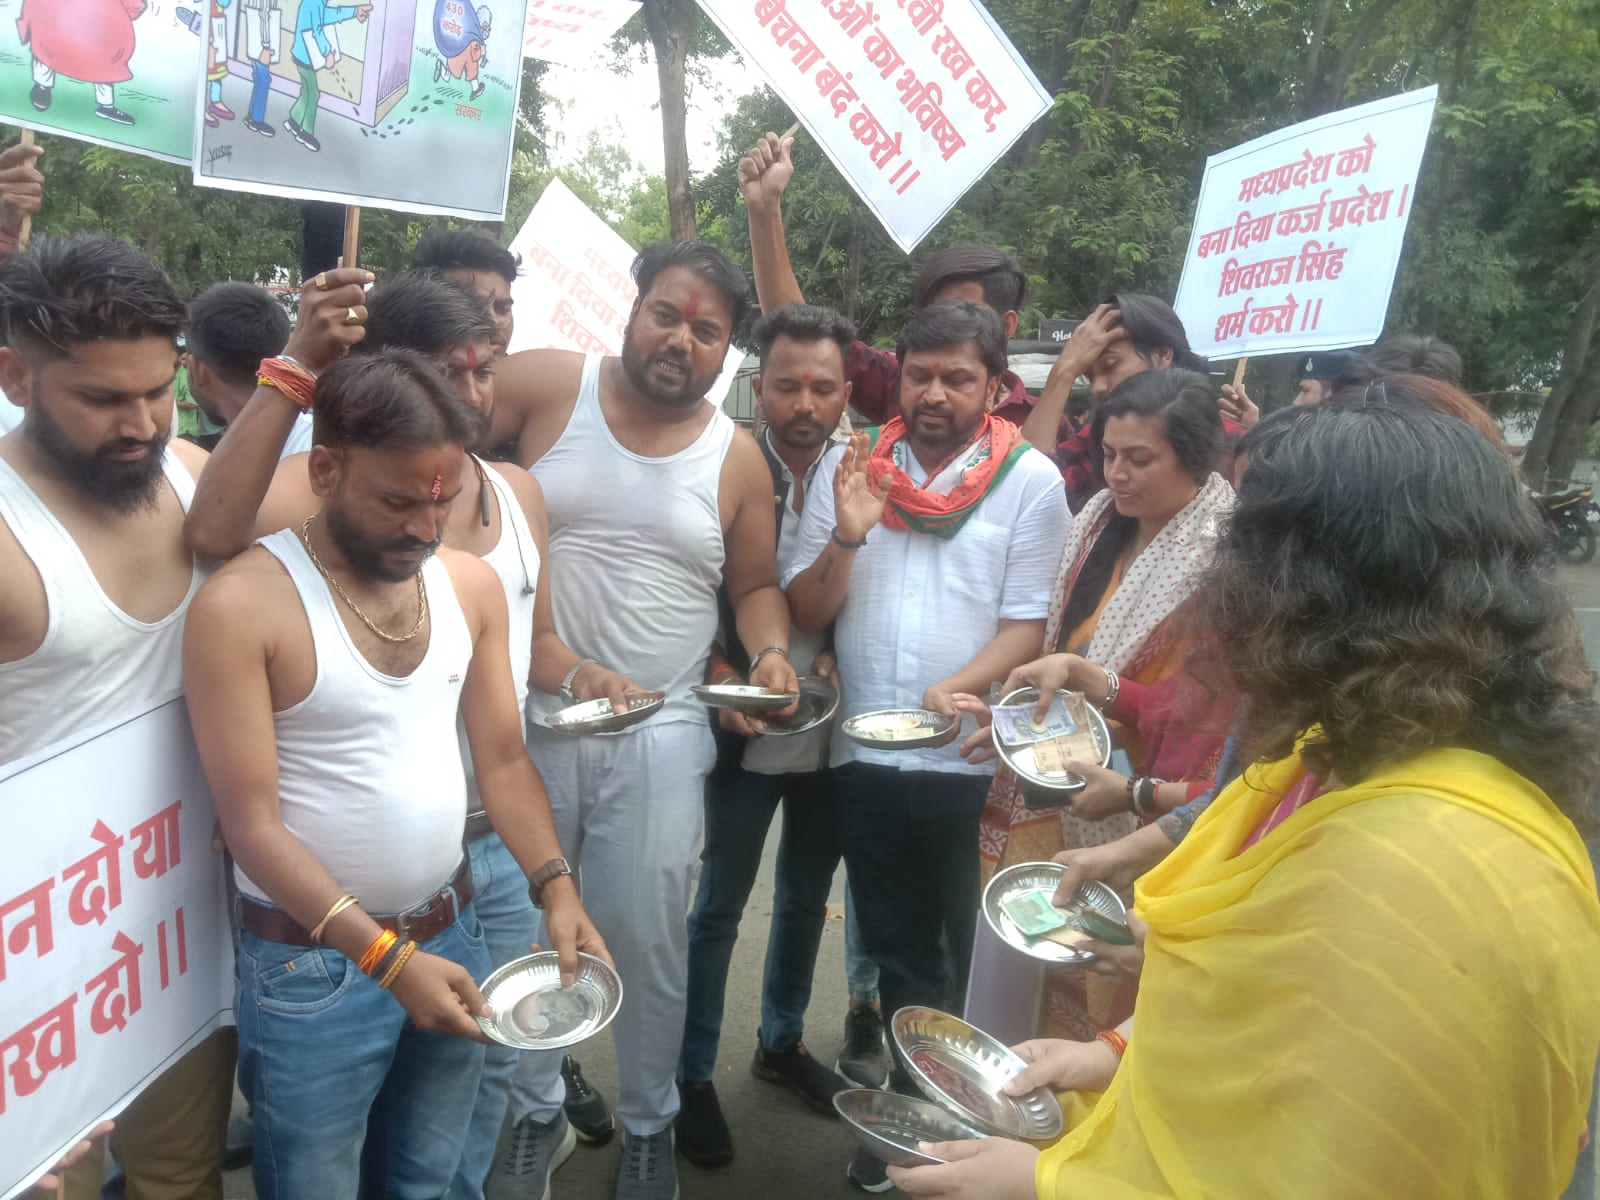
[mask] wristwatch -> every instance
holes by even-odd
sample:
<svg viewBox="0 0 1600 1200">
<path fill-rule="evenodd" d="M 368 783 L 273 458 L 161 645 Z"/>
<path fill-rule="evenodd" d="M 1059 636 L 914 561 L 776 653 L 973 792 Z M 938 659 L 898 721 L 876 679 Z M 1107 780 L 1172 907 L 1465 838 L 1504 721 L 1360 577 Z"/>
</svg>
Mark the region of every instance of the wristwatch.
<svg viewBox="0 0 1600 1200">
<path fill-rule="evenodd" d="M 542 893 L 546 884 L 559 876 L 572 876 L 572 869 L 564 856 L 551 859 L 535 870 L 529 878 L 529 896 L 532 903 L 536 908 L 543 908 Z"/>
</svg>

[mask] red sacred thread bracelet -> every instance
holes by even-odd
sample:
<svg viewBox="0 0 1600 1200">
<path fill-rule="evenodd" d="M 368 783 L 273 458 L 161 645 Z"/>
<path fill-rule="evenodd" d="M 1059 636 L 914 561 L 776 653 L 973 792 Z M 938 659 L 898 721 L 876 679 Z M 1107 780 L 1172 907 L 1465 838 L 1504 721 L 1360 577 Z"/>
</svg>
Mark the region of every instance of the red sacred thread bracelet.
<svg viewBox="0 0 1600 1200">
<path fill-rule="evenodd" d="M 258 385 L 278 390 L 290 399 L 303 411 L 309 411 L 312 407 L 316 376 L 309 370 L 294 360 L 286 357 L 265 358 L 259 365 L 257 379 Z"/>
</svg>

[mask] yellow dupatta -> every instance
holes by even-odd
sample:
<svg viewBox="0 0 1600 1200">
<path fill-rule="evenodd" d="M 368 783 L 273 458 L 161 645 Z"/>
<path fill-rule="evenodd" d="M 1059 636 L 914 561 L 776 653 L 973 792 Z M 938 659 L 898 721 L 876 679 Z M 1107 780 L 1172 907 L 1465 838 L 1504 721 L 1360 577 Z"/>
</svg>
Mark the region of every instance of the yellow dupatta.
<svg viewBox="0 0 1600 1200">
<path fill-rule="evenodd" d="M 1456 749 L 1431 751 L 1314 799 L 1242 854 L 1238 850 L 1304 770 L 1296 757 L 1252 769 L 1219 797 L 1180 846 L 1137 885 L 1137 907 L 1150 926 L 1131 1043 L 1112 1085 L 1081 1124 L 1041 1155 L 1035 1181 L 1044 1200 L 1130 1200 L 1134 1197 L 1422 1200 L 1550 1200 L 1566 1185 L 1577 1152 L 1600 1045 L 1600 912 L 1591 865 L 1576 830 L 1536 786 L 1485 754 Z"/>
</svg>

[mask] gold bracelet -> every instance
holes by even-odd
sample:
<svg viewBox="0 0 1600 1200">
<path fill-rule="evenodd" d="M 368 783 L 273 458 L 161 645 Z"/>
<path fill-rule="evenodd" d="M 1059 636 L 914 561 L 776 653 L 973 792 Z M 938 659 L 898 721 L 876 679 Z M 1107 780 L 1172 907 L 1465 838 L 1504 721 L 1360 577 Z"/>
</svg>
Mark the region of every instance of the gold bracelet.
<svg viewBox="0 0 1600 1200">
<path fill-rule="evenodd" d="M 411 956 L 418 948 L 416 941 L 408 941 L 388 971 L 380 982 L 379 987 L 383 990 L 388 990 L 401 972 Z"/>
<path fill-rule="evenodd" d="M 313 944 L 321 945 L 324 932 L 333 919 L 348 908 L 359 903 L 355 896 L 348 894 L 343 894 L 332 905 L 325 916 L 310 932 L 310 938 Z"/>
</svg>

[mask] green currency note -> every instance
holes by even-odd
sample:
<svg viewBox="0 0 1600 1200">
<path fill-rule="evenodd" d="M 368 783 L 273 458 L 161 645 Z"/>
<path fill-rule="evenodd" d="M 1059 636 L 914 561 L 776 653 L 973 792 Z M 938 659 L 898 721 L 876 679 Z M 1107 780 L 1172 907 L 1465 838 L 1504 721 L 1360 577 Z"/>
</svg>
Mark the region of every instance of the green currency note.
<svg viewBox="0 0 1600 1200">
<path fill-rule="evenodd" d="M 1070 923 L 1069 914 L 1055 907 L 1051 901 L 1052 892 L 1043 888 L 1006 897 L 1000 901 L 1002 909 L 1026 937 L 1034 938 Z"/>
</svg>

